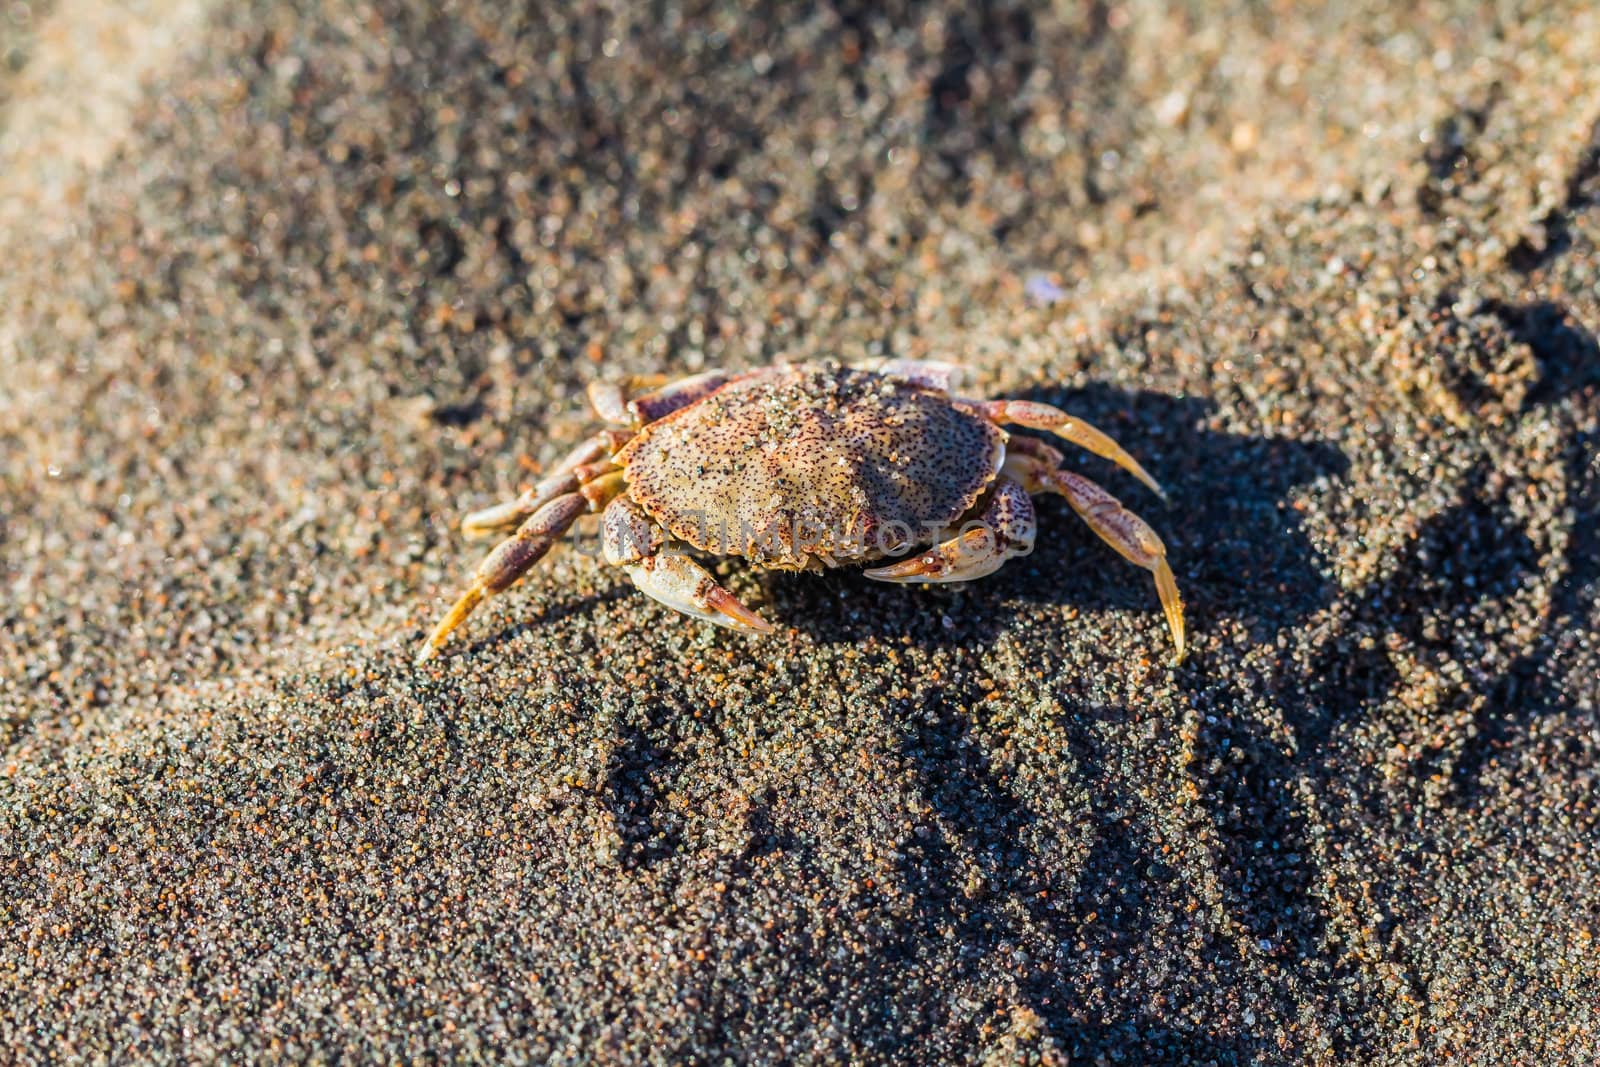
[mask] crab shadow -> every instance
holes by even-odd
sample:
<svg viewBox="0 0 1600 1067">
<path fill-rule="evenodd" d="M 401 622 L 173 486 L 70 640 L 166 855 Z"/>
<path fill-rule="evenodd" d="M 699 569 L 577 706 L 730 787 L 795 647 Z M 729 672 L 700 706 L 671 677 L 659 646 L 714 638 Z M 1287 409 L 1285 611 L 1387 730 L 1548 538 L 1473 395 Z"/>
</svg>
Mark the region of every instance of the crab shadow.
<svg viewBox="0 0 1600 1067">
<path fill-rule="evenodd" d="M 1047 955 L 1017 968 L 1006 963 L 1020 944 L 1076 955 L 1086 943 L 1112 957 L 1149 952 L 1151 967 L 1167 966 L 1143 937 L 1183 893 L 1179 873 L 1153 833 L 1131 832 L 1124 815 L 1139 808 L 1141 784 L 1098 775 L 1082 790 L 1089 799 L 1080 831 L 1091 835 L 1085 854 L 1051 841 L 1066 831 L 1043 821 L 972 734 L 971 708 L 987 695 L 973 683 L 963 682 L 928 689 L 920 705 L 895 710 L 902 755 L 916 767 L 929 804 L 943 816 L 933 832 L 904 849 L 899 873 L 918 909 L 903 934 L 907 956 L 927 931 L 946 931 L 962 944 L 955 981 L 990 990 L 992 1011 L 1025 1005 L 1045 1033 L 1075 1059 L 1142 1051 L 1146 1062 L 1251 1063 L 1253 1045 L 1184 1026 L 1141 996 L 1121 998 L 1114 1008 L 1087 1005 Z M 1345 474 L 1349 462 L 1329 444 L 1220 433 L 1203 427 L 1213 408 L 1198 400 L 1095 386 L 1078 392 L 1038 390 L 1026 397 L 1062 406 L 1112 434 L 1163 480 L 1173 504 L 1165 508 L 1130 477 L 1090 455 L 1072 456 L 1067 463 L 1100 481 L 1143 515 L 1163 536 L 1199 628 L 1209 616 L 1234 615 L 1262 642 L 1329 605 L 1336 594 L 1287 500 L 1294 487 Z M 950 677 L 976 679 L 993 638 L 1042 606 L 1145 613 L 1152 619 L 1152 639 L 1166 640 L 1152 582 L 1101 542 L 1062 501 L 1039 500 L 1039 534 L 1034 553 L 978 583 L 905 589 L 874 582 L 856 573 L 826 576 L 775 574 L 766 579 L 771 612 L 823 643 L 860 645 L 874 641 L 943 650 Z M 1075 705 L 1060 735 L 1072 767 L 1106 768 L 1121 762 L 1098 737 L 1135 717 L 1125 708 Z M 977 861 L 986 890 L 975 897 L 962 891 Z M 1072 641 L 1073 626 L 1063 623 L 1063 640 Z"/>
<path fill-rule="evenodd" d="M 1032 396 L 1084 415 L 1121 440 L 1167 483 L 1174 508 L 1140 508 L 1163 535 L 1197 619 L 1228 613 L 1245 622 L 1256 645 L 1336 604 L 1330 641 L 1256 685 L 1233 673 L 1183 672 L 1179 680 L 1198 714 L 1212 724 L 1197 739 L 1193 775 L 1220 852 L 1210 862 L 1231 917 L 1272 954 L 1306 960 L 1306 989 L 1330 1003 L 1375 981 L 1369 972 L 1325 954 L 1330 932 L 1316 881 L 1317 802 L 1290 788 L 1298 780 L 1324 799 L 1346 770 L 1329 746 L 1345 722 L 1379 713 L 1403 682 L 1389 647 L 1394 636 L 1423 656 L 1472 664 L 1476 615 L 1497 609 L 1540 569 L 1539 550 L 1484 466 L 1465 477 L 1457 503 L 1424 523 L 1386 579 L 1340 597 L 1285 499 L 1293 487 L 1346 474 L 1349 463 L 1329 445 L 1226 435 L 1198 429 L 1209 409 L 1194 401 L 1092 388 L 1075 396 L 1040 391 Z M 947 828 L 906 853 L 902 872 L 929 927 L 954 930 L 970 949 L 962 977 L 981 985 L 987 962 L 1021 942 L 1077 946 L 1099 935 L 1124 956 L 1139 949 L 1138 932 L 1160 918 L 1166 857 L 1117 818 L 1136 787 L 1109 779 L 1088 785 L 1092 845 L 1076 868 L 1073 905 L 1063 913 L 1046 905 L 1025 872 L 1041 863 L 1018 844 L 1041 836 L 1040 818 L 978 745 L 964 743 L 980 692 L 953 685 L 905 716 L 904 753 L 922 767 L 923 785 Z M 869 603 L 916 591 L 876 590 L 866 582 L 817 607 L 834 638 L 895 637 L 974 649 L 1002 628 L 1017 602 L 1155 612 L 1152 591 L 1108 578 L 1125 572 L 1114 556 L 1100 566 L 1072 568 L 1076 551 L 1106 552 L 1067 509 L 1042 503 L 1036 554 L 922 613 L 934 618 L 897 626 L 895 607 Z M 1456 803 L 1471 804 L 1494 752 L 1566 701 L 1547 666 L 1600 581 L 1600 486 L 1589 469 L 1594 442 L 1581 432 L 1566 444 L 1564 460 L 1577 516 L 1549 621 L 1508 665 L 1469 670 L 1458 699 L 1479 707 L 1467 739 L 1420 776 L 1446 771 Z M 1116 1025 L 1104 1025 L 1104 1008 L 1085 1009 L 1043 963 L 1022 974 L 1016 993 L 1075 1057 L 1140 1046 L 1150 1057 L 1247 1063 L 1253 1047 L 1174 1028 L 1165 1014 L 1129 1002 Z M 1532 308 L 1526 321 L 1553 324 L 1556 348 L 1534 345 L 1543 373 L 1531 395 L 1551 404 L 1580 390 L 1590 376 L 1585 335 L 1565 336 L 1571 324 Z M 1061 736 L 1077 766 L 1113 766 L 1119 761 L 1081 720 L 1116 716 L 1117 709 L 1076 707 Z M 956 854 L 984 857 L 993 892 L 974 904 L 952 890 L 968 873 Z M 1295 741 L 1286 746 L 1264 721 L 1237 712 L 1264 697 L 1276 704 Z M 1093 474 L 1131 505 L 1139 490 L 1130 478 L 1096 469 Z M 1373 986 L 1349 1010 L 1384 1002 L 1384 991 Z M 1086 915 L 1115 916 L 1109 930 L 1085 926 Z M 1356 1028 L 1381 1021 L 1350 1019 Z"/>
<path fill-rule="evenodd" d="M 988 989 L 991 1013 L 1025 1007 L 1039 1029 L 1075 1062 L 1119 1061 L 1137 1053 L 1139 1063 L 1254 1063 L 1250 1044 L 1185 1026 L 1150 1005 L 1147 989 L 1127 994 L 1104 992 L 1111 1002 L 1089 1005 L 1059 974 L 1062 960 L 1097 954 L 1103 958 L 1145 958 L 1151 967 L 1168 966 L 1146 936 L 1182 892 L 1182 875 L 1137 817 L 1139 786 L 1112 770 L 1120 755 L 1096 739 L 1097 727 L 1126 725 L 1134 716 L 1118 706 L 1082 707 L 1062 736 L 1068 763 L 1085 782 L 1086 808 L 1065 820 L 1046 820 L 1011 786 L 986 749 L 971 736 L 974 692 L 955 684 L 938 687 L 919 707 L 900 707 L 901 755 L 918 768 L 924 793 L 939 818 L 931 833 L 902 847 L 898 873 L 917 905 L 908 937 L 939 930 L 960 943 L 959 962 L 949 980 L 963 986 Z M 1225 943 L 1215 949 L 1235 969 L 1242 963 Z M 978 868 L 980 889 L 973 891 L 973 865 Z M 1087 848 L 1071 843 L 1087 832 Z"/>
<path fill-rule="evenodd" d="M 1569 433 L 1560 454 L 1573 519 L 1549 609 L 1535 626 L 1486 635 L 1485 621 L 1519 610 L 1518 592 L 1547 565 L 1513 498 L 1518 483 L 1486 458 L 1463 474 L 1451 504 L 1422 523 L 1381 577 L 1339 599 L 1316 646 L 1289 657 L 1256 681 L 1186 672 L 1180 679 L 1197 713 L 1212 723 L 1196 743 L 1195 782 L 1223 851 L 1218 866 L 1232 913 L 1257 936 L 1282 945 L 1308 960 L 1319 960 L 1330 936 L 1311 858 L 1329 818 L 1390 820 L 1397 790 L 1421 792 L 1428 783 L 1443 782 L 1437 803 L 1469 807 L 1484 801 L 1489 767 L 1542 717 L 1573 709 L 1561 666 L 1600 583 L 1600 482 L 1592 465 L 1593 434 Z M 1455 679 L 1439 693 L 1430 719 L 1464 725 L 1434 733 L 1406 780 L 1396 782 L 1341 755 L 1337 741 L 1347 729 L 1390 716 L 1408 673 Z M 1532 347 L 1540 372 L 1523 410 L 1559 404 L 1592 388 L 1596 380 L 1595 339 L 1559 307 L 1537 304 L 1502 310 L 1517 339 Z M 1276 709 L 1293 740 L 1289 745 L 1261 717 L 1236 712 L 1264 698 Z M 1334 964 L 1321 976 L 1326 988 L 1374 981 L 1370 975 Z M 1346 810 L 1344 815 L 1316 811 L 1320 804 Z M 1298 781 L 1311 791 L 1309 798 L 1288 787 Z M 1373 989 L 1370 1001 L 1381 1004 L 1382 990 Z"/>
<path fill-rule="evenodd" d="M 1336 592 L 1288 501 L 1293 487 L 1343 475 L 1349 467 L 1345 455 L 1327 443 L 1218 432 L 1202 427 L 1214 407 L 1202 400 L 1095 386 L 1077 391 L 1033 390 L 1019 397 L 1054 404 L 1083 417 L 1115 437 L 1164 483 L 1171 504 L 1165 505 L 1131 477 L 1104 460 L 1068 448 L 1067 466 L 1102 483 L 1162 536 L 1196 630 L 1203 630 L 1207 619 L 1228 614 L 1245 621 L 1255 642 L 1263 642 L 1329 604 Z M 856 571 L 830 572 L 823 581 L 810 574 L 775 574 L 767 579 L 773 614 L 824 642 L 855 643 L 874 636 L 937 648 L 991 640 L 1019 614 L 1018 605 L 1046 605 L 1089 613 L 1134 612 L 1161 618 L 1153 583 L 1147 573 L 1121 560 L 1057 497 L 1038 498 L 1038 534 L 1032 555 L 1011 562 L 982 581 L 908 589 L 870 580 Z"/>
<path fill-rule="evenodd" d="M 1600 345 L 1593 333 L 1577 320 L 1568 307 L 1552 301 L 1534 301 L 1521 304 L 1491 302 L 1488 307 L 1506 326 L 1514 340 L 1527 345 L 1534 357 L 1538 372 L 1536 381 L 1523 400 L 1523 411 L 1557 403 L 1585 388 L 1600 384 Z"/>
<path fill-rule="evenodd" d="M 1484 796 L 1486 768 L 1539 718 L 1571 705 L 1548 664 L 1562 646 L 1562 630 L 1576 614 L 1580 589 L 1592 589 L 1600 564 L 1578 544 L 1569 553 L 1567 582 L 1546 627 L 1517 654 L 1502 656 L 1478 645 L 1484 616 L 1506 610 L 1516 589 L 1539 572 L 1539 550 L 1503 501 L 1487 491 L 1482 469 L 1470 475 L 1459 501 L 1425 523 L 1386 577 L 1340 605 L 1330 636 L 1303 660 L 1284 661 L 1273 676 L 1248 685 L 1233 677 L 1186 676 L 1182 682 L 1197 713 L 1211 723 L 1195 744 L 1194 780 L 1220 849 L 1216 867 L 1233 917 L 1258 937 L 1322 968 L 1330 932 L 1314 857 L 1328 820 L 1338 818 L 1385 822 L 1392 817 L 1396 790 L 1416 792 L 1435 779 L 1448 783 L 1438 802 L 1470 807 Z M 1341 755 L 1337 741 L 1349 727 L 1387 716 L 1403 682 L 1402 655 L 1420 661 L 1431 674 L 1459 677 L 1429 716 L 1441 722 L 1468 720 L 1470 726 L 1434 736 L 1404 782 Z M 1368 971 L 1331 962 L 1319 976 L 1306 969 L 1307 985 L 1354 990 L 1375 980 Z M 1264 698 L 1277 709 L 1294 742 L 1289 744 L 1258 716 L 1237 713 Z M 1385 993 L 1374 986 L 1362 1002 L 1380 1004 Z M 1591 487 L 1586 512 L 1596 514 Z"/>
</svg>

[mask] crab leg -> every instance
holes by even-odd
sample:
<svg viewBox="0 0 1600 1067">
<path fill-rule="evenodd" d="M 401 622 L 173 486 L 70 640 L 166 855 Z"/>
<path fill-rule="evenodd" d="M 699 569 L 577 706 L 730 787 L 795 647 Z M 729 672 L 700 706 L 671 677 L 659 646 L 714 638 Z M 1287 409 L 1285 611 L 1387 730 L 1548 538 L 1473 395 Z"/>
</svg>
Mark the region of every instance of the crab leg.
<svg viewBox="0 0 1600 1067">
<path fill-rule="evenodd" d="M 449 637 L 483 601 L 513 584 L 546 554 L 582 514 L 602 507 L 624 489 L 621 472 L 612 472 L 582 486 L 580 491 L 562 494 L 549 501 L 519 526 L 516 532 L 498 544 L 478 566 L 471 585 L 434 629 L 419 651 L 415 661 L 420 664 L 432 658 Z"/>
<path fill-rule="evenodd" d="M 537 484 L 515 498 L 468 514 L 462 521 L 462 532 L 471 539 L 514 529 L 545 504 L 562 494 L 575 491 L 583 478 L 574 474 L 586 466 L 599 463 L 604 465 L 595 473 L 616 468 L 608 461 L 612 442 L 607 434 L 601 433 L 587 439 L 575 447 Z"/>
<path fill-rule="evenodd" d="M 1072 508 L 1100 538 L 1131 562 L 1152 572 L 1167 621 L 1176 645 L 1176 662 L 1181 662 L 1186 652 L 1183 604 L 1161 540 L 1141 518 L 1126 508 L 1110 493 L 1092 481 L 1074 473 L 1048 467 L 1032 457 L 1014 455 L 1007 457 L 1002 476 L 1018 477 L 1031 492 L 1050 491 L 1065 497 Z"/>
<path fill-rule="evenodd" d="M 627 384 L 612 382 L 593 382 L 588 388 L 587 394 L 591 405 L 599 417 L 609 422 L 622 425 L 643 426 L 705 397 L 726 383 L 728 375 L 720 370 L 712 370 L 678 380 L 658 390 L 630 399 Z"/>
<path fill-rule="evenodd" d="M 1036 402 L 1008 400 L 966 401 L 965 404 L 994 422 L 1002 424 L 1010 423 L 1054 433 L 1094 454 L 1112 461 L 1136 477 L 1165 501 L 1166 494 L 1157 481 L 1111 437 L 1088 423 L 1050 405 Z"/>
<path fill-rule="evenodd" d="M 602 522 L 604 552 L 608 562 L 623 568 L 637 587 L 652 598 L 684 614 L 743 632 L 770 632 L 774 628 L 725 589 L 709 573 L 684 554 L 662 551 L 666 536 L 635 503 L 625 497 L 618 497 L 607 506 Z"/>
<path fill-rule="evenodd" d="M 1024 487 L 1010 477 L 1003 475 L 997 479 L 988 503 L 976 522 L 968 523 L 958 535 L 919 555 L 889 566 L 866 570 L 864 575 L 875 580 L 906 583 L 956 582 L 976 579 L 994 572 L 1008 559 L 1032 552 L 1035 535 L 1035 511 L 1030 497 Z"/>
<path fill-rule="evenodd" d="M 581 487 L 619 469 L 609 458 L 596 463 L 580 465 L 567 473 L 553 475 L 539 482 L 514 499 L 467 515 L 462 521 L 462 530 L 467 537 L 475 539 L 516 528 L 546 504 L 560 496 L 580 491 Z"/>
</svg>

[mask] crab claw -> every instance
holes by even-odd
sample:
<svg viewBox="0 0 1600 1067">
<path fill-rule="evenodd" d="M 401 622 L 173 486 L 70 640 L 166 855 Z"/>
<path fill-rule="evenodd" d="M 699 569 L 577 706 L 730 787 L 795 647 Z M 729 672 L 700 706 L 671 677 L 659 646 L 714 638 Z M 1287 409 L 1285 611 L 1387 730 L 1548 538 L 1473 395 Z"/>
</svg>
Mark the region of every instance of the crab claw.
<svg viewBox="0 0 1600 1067">
<path fill-rule="evenodd" d="M 769 633 L 774 628 L 724 588 L 702 567 L 687 556 L 669 553 L 650 557 L 641 562 L 624 568 L 639 589 L 656 600 L 682 613 L 731 629 L 747 633 Z"/>
<path fill-rule="evenodd" d="M 1031 499 L 1022 485 L 1008 477 L 1001 476 L 988 505 L 978 520 L 953 537 L 918 555 L 894 564 L 864 571 L 865 576 L 874 580 L 905 583 L 922 583 L 967 581 L 990 575 L 1010 558 L 1032 552 L 1035 536 L 1035 513 Z"/>
</svg>

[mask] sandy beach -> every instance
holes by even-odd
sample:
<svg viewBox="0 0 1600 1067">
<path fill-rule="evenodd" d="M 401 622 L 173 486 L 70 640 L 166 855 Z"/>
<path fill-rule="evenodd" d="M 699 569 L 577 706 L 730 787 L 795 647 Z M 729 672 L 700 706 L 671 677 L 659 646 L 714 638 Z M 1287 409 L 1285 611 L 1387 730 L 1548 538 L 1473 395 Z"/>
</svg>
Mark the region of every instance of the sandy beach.
<svg viewBox="0 0 1600 1067">
<path fill-rule="evenodd" d="M 357 1062 L 1568 1065 L 1600 1060 L 1600 15 L 1593 4 L 1185 2 L 835 5 L 621 4 L 60 0 L 0 7 L 0 1041 L 26 1063 Z M 595 428 L 582 396 L 594 379 L 890 356 L 962 362 L 973 392 L 1053 402 L 1108 430 L 1167 485 L 1168 505 L 1095 456 L 1068 460 L 1140 512 L 1164 538 L 1188 608 L 1193 652 L 1176 668 L 1154 588 L 1055 499 L 1040 500 L 1038 548 L 980 583 L 928 590 L 718 562 L 717 577 L 779 629 L 756 640 L 679 618 L 595 558 L 592 527 L 479 612 L 440 658 L 416 668 L 411 655 L 484 552 L 458 534 L 461 515 L 516 493 Z"/>
</svg>

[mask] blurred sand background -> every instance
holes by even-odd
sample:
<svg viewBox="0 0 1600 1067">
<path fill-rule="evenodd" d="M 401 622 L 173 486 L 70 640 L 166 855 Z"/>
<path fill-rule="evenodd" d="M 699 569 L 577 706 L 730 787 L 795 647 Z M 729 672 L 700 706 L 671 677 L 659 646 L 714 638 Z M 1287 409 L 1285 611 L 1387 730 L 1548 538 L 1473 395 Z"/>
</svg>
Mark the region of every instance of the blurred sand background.
<svg viewBox="0 0 1600 1067">
<path fill-rule="evenodd" d="M 737 5 L 733 3 L 0 2 L 0 1004 L 0 1039 L 25 1061 L 416 1061 L 1571 1065 L 1600 1056 L 1600 465 L 1600 12 L 1591 3 L 1165 3 Z M 1195 653 L 1174 670 L 1153 589 L 1056 503 L 1042 502 L 1039 550 L 963 591 L 887 588 L 858 577 L 720 573 L 781 632 L 757 642 L 683 623 L 580 550 L 561 553 L 477 616 L 446 656 L 416 671 L 409 653 L 483 552 L 454 533 L 460 514 L 513 492 L 586 432 L 581 390 L 594 377 L 877 354 L 962 360 L 981 390 L 1058 402 L 1112 431 L 1169 486 L 1169 507 L 1092 458 L 1078 460 L 1164 535 L 1190 609 Z"/>
</svg>

